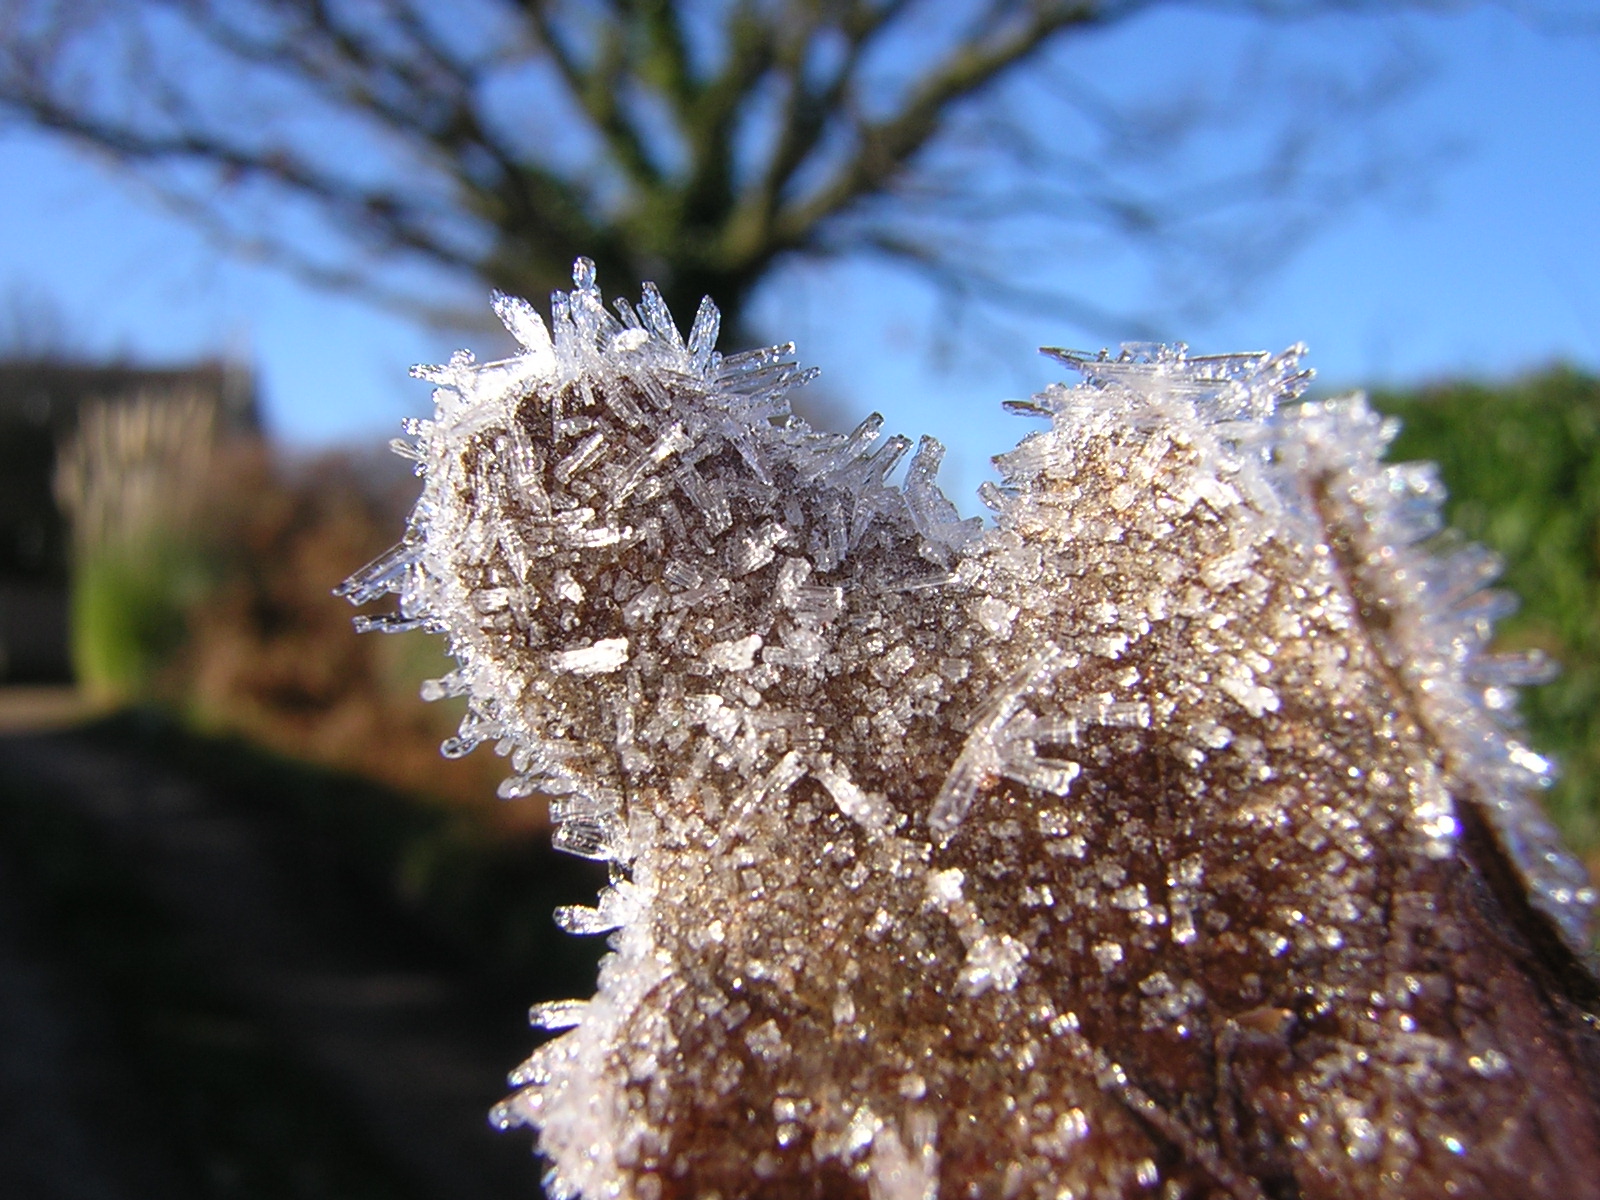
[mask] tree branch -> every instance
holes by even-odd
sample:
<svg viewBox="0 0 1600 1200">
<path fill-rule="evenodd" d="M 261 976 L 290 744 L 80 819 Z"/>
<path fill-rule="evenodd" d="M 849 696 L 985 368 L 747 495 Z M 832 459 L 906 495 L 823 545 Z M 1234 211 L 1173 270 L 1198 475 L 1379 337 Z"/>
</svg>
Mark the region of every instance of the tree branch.
<svg viewBox="0 0 1600 1200">
<path fill-rule="evenodd" d="M 802 247 L 818 226 L 866 195 L 885 190 L 941 127 L 941 116 L 956 102 L 969 96 L 1016 65 L 1036 55 L 1048 42 L 1068 29 L 1103 26 L 1146 6 L 1135 1 L 1113 9 L 1090 2 L 1032 4 L 1026 21 L 982 45 L 962 44 L 926 76 L 895 113 L 883 119 L 858 121 L 855 128 L 857 151 L 831 182 L 809 197 L 784 208 L 774 225 L 774 240 L 783 247 Z"/>
<path fill-rule="evenodd" d="M 838 117 L 853 86 L 861 60 L 879 34 L 909 7 L 908 0 L 891 0 L 878 6 L 855 4 L 835 27 L 846 41 L 841 61 L 829 77 L 810 85 L 803 76 L 807 60 L 820 39 L 831 28 L 813 23 L 800 27 L 800 32 L 789 40 L 779 64 L 785 82 L 785 103 L 777 122 L 779 131 L 767 170 L 743 199 L 739 228 L 747 245 L 770 243 L 775 216 L 785 192 L 802 166 L 816 151 L 831 123 Z"/>
<path fill-rule="evenodd" d="M 635 184 L 651 191 L 662 183 L 661 172 L 648 151 L 644 134 L 630 121 L 622 101 L 630 83 L 623 27 L 619 20 L 605 22 L 600 45 L 593 62 L 585 62 L 552 17 L 547 0 L 527 0 L 519 6 L 575 102 L 604 139 L 616 160 Z"/>
<path fill-rule="evenodd" d="M 240 189 L 224 189 L 208 222 L 183 167 L 309 204 L 350 248 L 404 251 L 517 291 L 561 285 L 573 255 L 590 254 L 609 272 L 657 279 L 679 305 L 712 291 L 734 327 L 743 298 L 780 255 L 843 253 L 848 245 L 911 266 L 930 281 L 968 274 L 967 294 L 992 304 L 1005 284 L 983 261 L 1017 232 L 1097 229 L 1145 248 L 1195 257 L 1256 192 L 1288 208 L 1312 177 L 1304 158 L 1282 152 L 1295 135 L 1215 174 L 1181 159 L 1212 108 L 1159 125 L 1064 73 L 1034 79 L 1028 100 L 1085 127 L 1064 146 L 1039 137 L 1037 109 L 1004 110 L 994 90 L 1077 32 L 1104 29 L 1171 0 L 725 0 L 709 12 L 722 22 L 709 62 L 685 0 L 462 0 L 443 22 L 428 0 L 113 0 L 89 7 L 62 0 L 0 0 L 0 110 L 128 164 L 215 234 L 259 253 L 281 254 L 299 275 L 348 287 L 361 270 L 305 261 L 254 213 L 234 208 Z M 1436 8 L 1440 0 L 1184 0 L 1188 6 L 1288 21 L 1326 12 Z M 523 113 L 502 108 L 507 91 L 533 80 L 575 103 L 577 128 L 519 130 Z M 1349 97 L 1309 97 L 1318 133 L 1348 124 Z M 1169 153 L 1174 172 L 1141 172 L 1129 157 Z"/>
</svg>

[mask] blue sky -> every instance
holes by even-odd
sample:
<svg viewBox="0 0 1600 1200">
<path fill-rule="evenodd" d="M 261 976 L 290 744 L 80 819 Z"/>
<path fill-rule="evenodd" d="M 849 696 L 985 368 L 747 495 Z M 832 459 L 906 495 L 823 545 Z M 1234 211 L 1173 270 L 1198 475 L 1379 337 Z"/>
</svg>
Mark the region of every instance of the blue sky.
<svg viewBox="0 0 1600 1200">
<path fill-rule="evenodd" d="M 1201 352 L 1272 348 L 1305 341 L 1323 382 L 1338 387 L 1470 376 L 1502 377 L 1559 360 L 1600 372 L 1600 34 L 1539 33 L 1495 8 L 1408 25 L 1408 49 L 1427 64 L 1427 80 L 1385 120 L 1420 145 L 1450 145 L 1446 161 L 1384 193 L 1344 207 L 1285 263 L 1258 276 L 1216 315 L 1170 330 Z M 78 350 L 164 361 L 226 352 L 258 370 L 272 432 L 295 446 L 388 439 L 402 416 L 425 410 L 427 389 L 405 377 L 411 362 L 442 360 L 462 337 L 421 328 L 347 297 L 318 294 L 263 265 L 227 258 L 100 163 L 31 133 L 0 133 L 0 302 L 41 297 L 64 314 Z M 943 316 L 933 298 L 896 274 L 861 264 L 781 271 L 757 299 L 755 315 L 773 335 L 798 341 L 803 359 L 821 365 L 830 394 L 852 411 L 882 410 L 893 429 L 939 436 L 953 447 L 945 481 L 965 509 L 989 455 L 1005 450 L 1028 426 L 999 413 L 998 404 L 1060 376 L 1030 350 L 1039 344 L 1098 345 L 1106 340 L 1040 316 L 986 329 L 982 351 L 935 354 Z M 1239 29 L 1179 11 L 1149 19 L 1091 48 L 1129 78 L 1203 66 Z M 1115 304 L 1138 305 L 1136 273 L 1125 259 L 1071 263 L 1079 291 Z M 1312 23 L 1281 34 L 1283 53 L 1334 58 L 1371 52 L 1371 41 L 1340 41 L 1339 27 Z M 608 291 L 633 290 L 637 281 L 602 280 Z"/>
</svg>

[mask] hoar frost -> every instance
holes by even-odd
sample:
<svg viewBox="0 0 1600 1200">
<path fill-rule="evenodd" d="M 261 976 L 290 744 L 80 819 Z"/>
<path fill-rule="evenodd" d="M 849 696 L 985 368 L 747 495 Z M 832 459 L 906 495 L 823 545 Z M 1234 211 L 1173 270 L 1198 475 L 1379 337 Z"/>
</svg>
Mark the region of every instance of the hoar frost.
<svg viewBox="0 0 1600 1200">
<path fill-rule="evenodd" d="M 934 482 L 942 446 L 883 434 L 876 416 L 846 436 L 814 431 L 789 411 L 786 394 L 809 377 L 783 347 L 722 357 L 709 301 L 684 340 L 654 290 L 608 311 L 584 260 L 546 323 L 522 300 L 495 301 L 523 352 L 507 361 L 418 368 L 435 386 L 436 415 L 408 426 L 423 491 L 401 545 L 344 585 L 357 604 L 397 592 L 399 613 L 369 625 L 442 630 L 459 665 L 425 692 L 469 699 L 452 755 L 488 741 L 512 761 L 503 795 L 549 794 L 558 847 L 615 864 L 597 907 L 560 910 L 564 928 L 611 937 L 593 999 L 536 1008 L 535 1025 L 561 1031 L 519 1068 L 495 1122 L 535 1129 L 552 1197 L 1188 1197 L 1593 1195 L 1600 1179 L 1587 955 L 1593 892 L 1529 797 L 1550 771 L 1503 723 L 1508 691 L 1543 664 L 1488 654 L 1494 563 L 1475 547 L 1432 555 L 1442 491 L 1430 469 L 1379 461 L 1394 428 L 1357 398 L 1302 404 L 1298 352 L 1193 358 L 1181 347 L 1126 347 L 1118 356 L 1055 353 L 1082 378 L 1014 407 L 1049 422 L 998 460 L 1004 478 L 983 490 L 993 526 L 962 519 Z"/>
</svg>

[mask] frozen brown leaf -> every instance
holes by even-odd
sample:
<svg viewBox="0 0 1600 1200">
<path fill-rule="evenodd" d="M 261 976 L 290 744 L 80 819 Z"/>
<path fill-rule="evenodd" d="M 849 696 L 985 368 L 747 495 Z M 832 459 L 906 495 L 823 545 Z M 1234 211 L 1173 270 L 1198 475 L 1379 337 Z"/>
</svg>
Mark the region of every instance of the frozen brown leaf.
<svg viewBox="0 0 1600 1200">
<path fill-rule="evenodd" d="M 685 343 L 654 291 L 609 315 L 582 261 L 548 328 L 523 301 L 498 301 L 526 353 L 506 362 L 430 367 L 438 412 L 410 429 L 424 490 L 401 546 L 345 585 L 356 603 L 399 592 L 400 612 L 368 624 L 442 630 L 460 666 L 432 691 L 469 696 L 470 712 L 447 754 L 492 741 L 514 766 L 502 794 L 552 793 L 558 846 L 615 864 L 597 906 L 558 912 L 567 929 L 611 936 L 595 997 L 536 1008 L 535 1024 L 564 1031 L 519 1068 L 496 1121 L 535 1129 L 552 1197 L 1245 1198 L 1600 1196 L 1600 1043 L 1588 956 L 1593 892 L 1532 798 L 1551 767 L 1515 737 L 1513 692 L 1544 664 L 1490 655 L 1494 562 L 1475 548 L 1436 546 L 1441 488 L 1429 469 L 1379 461 L 1392 430 L 1358 398 L 1302 404 L 1298 352 L 1196 359 L 1177 346 L 1060 357 L 1083 378 L 1023 406 L 1050 423 L 1001 459 L 992 528 L 960 517 L 933 480 L 942 448 L 924 438 L 898 485 L 888 478 L 911 443 L 881 436 L 876 417 L 847 436 L 817 433 L 788 413 L 789 348 L 720 358 L 708 302 Z"/>
</svg>

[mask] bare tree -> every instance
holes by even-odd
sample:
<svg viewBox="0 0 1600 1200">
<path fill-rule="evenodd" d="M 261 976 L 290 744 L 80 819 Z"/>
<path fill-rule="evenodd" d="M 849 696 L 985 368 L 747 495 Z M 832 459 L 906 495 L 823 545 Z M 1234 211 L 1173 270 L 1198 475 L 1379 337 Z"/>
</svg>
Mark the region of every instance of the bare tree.
<svg viewBox="0 0 1600 1200">
<path fill-rule="evenodd" d="M 1164 6 L 1154 0 L 465 0 L 0 0 L 0 113 L 108 155 L 228 245 L 270 258 L 318 282 L 353 288 L 440 319 L 453 317 L 436 269 L 534 297 L 563 284 L 575 254 L 592 256 L 609 279 L 656 279 L 677 313 L 712 293 L 735 328 L 754 285 L 782 259 L 872 253 L 917 270 L 947 294 L 1047 306 L 1091 324 L 1104 315 L 1058 284 L 1042 288 L 1008 269 L 1038 252 L 1042 234 L 1091 231 L 1208 260 L 1278 247 L 1314 213 L 1371 181 L 1367 165 L 1318 154 L 1319 140 L 1393 89 L 1397 75 L 1380 70 L 1357 87 L 1302 94 L 1221 169 L 1178 160 L 1213 99 L 1184 94 L 1126 100 L 1097 85 L 1093 37 Z M 1188 5 L 1263 20 L 1448 7 L 1428 0 L 1187 0 Z"/>
</svg>

